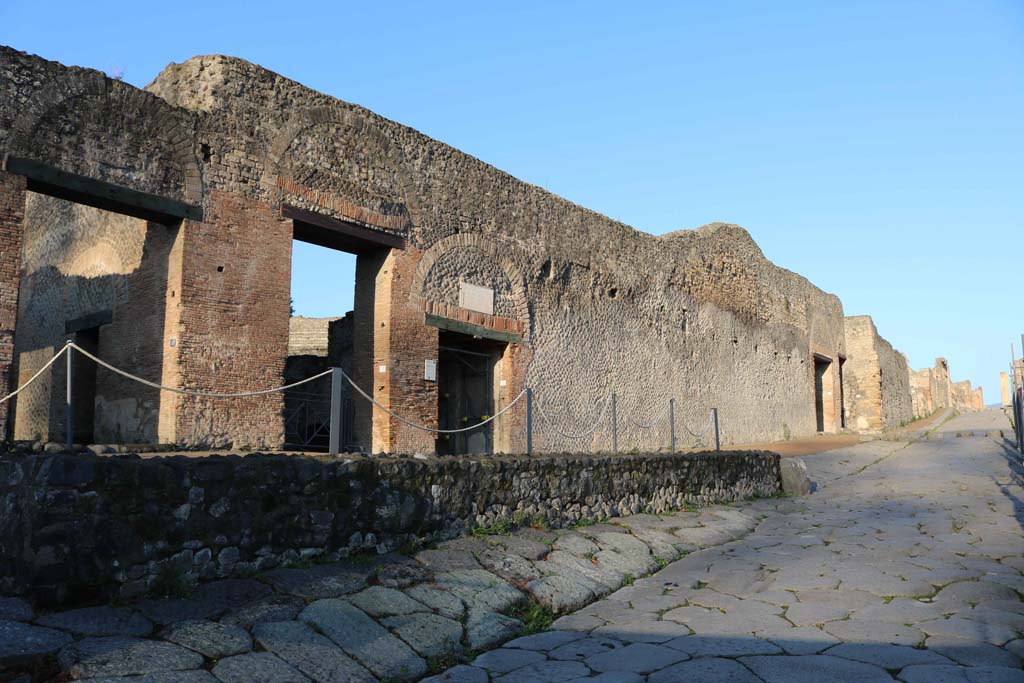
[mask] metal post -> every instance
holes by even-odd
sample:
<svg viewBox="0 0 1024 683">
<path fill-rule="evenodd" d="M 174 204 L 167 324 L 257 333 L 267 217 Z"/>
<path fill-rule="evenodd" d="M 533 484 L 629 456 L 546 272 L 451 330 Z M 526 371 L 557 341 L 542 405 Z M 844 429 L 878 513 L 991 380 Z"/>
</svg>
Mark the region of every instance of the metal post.
<svg viewBox="0 0 1024 683">
<path fill-rule="evenodd" d="M 712 408 L 713 425 L 714 429 L 715 449 L 716 451 L 720 451 L 720 434 L 719 429 L 718 408 Z"/>
<path fill-rule="evenodd" d="M 341 368 L 332 367 L 331 382 L 330 423 L 329 432 L 329 454 L 335 456 L 339 454 L 341 445 L 341 422 L 342 402 L 343 374 Z"/>
<path fill-rule="evenodd" d="M 533 445 L 533 389 L 528 387 L 526 391 L 526 447 L 527 455 L 532 455 Z"/>
<path fill-rule="evenodd" d="M 671 398 L 669 402 L 670 432 L 670 452 L 675 453 L 676 451 L 676 442 L 675 419 L 675 403 L 674 398 Z"/>
<path fill-rule="evenodd" d="M 617 398 L 615 393 L 612 393 L 611 398 L 612 429 L 613 452 L 617 452 L 618 448 L 617 419 Z"/>
<path fill-rule="evenodd" d="M 72 362 L 73 348 L 69 345 L 65 347 L 66 359 L 66 447 L 69 452 L 73 450 L 73 422 L 72 399 L 73 380 L 72 373 Z"/>
<path fill-rule="evenodd" d="M 1021 418 L 1024 413 L 1020 402 L 1019 393 L 1015 388 L 1011 401 L 1012 406 L 1014 433 L 1015 439 L 1018 450 L 1024 453 L 1024 425 L 1021 424 Z"/>
</svg>

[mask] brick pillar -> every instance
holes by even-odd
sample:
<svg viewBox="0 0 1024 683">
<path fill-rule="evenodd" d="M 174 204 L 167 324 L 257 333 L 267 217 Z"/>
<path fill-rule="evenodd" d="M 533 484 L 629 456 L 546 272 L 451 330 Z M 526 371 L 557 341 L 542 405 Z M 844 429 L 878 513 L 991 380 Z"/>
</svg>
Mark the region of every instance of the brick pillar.
<svg viewBox="0 0 1024 683">
<path fill-rule="evenodd" d="M 504 408 L 522 392 L 526 385 L 526 374 L 534 352 L 528 345 L 520 343 L 509 343 L 506 348 L 501 360 L 501 370 L 500 379 L 506 382 L 505 387 L 499 385 L 496 390 L 497 404 L 498 409 Z M 502 417 L 495 421 L 494 442 L 496 452 L 511 453 L 526 453 L 526 397 L 523 397 L 518 404 Z"/>
<path fill-rule="evenodd" d="M 425 314 L 420 306 L 410 301 L 410 289 L 422 252 L 410 249 L 405 251 L 391 250 L 384 262 L 378 276 L 377 298 L 375 302 L 374 385 L 377 400 L 399 415 L 415 423 L 433 427 L 437 427 L 437 384 L 424 378 L 424 360 L 438 358 L 438 330 L 425 324 Z M 377 410 L 373 420 L 374 451 L 413 453 L 435 453 L 435 435 L 402 423 Z"/>
<path fill-rule="evenodd" d="M 272 204 L 213 189 L 207 194 L 203 222 L 183 221 L 169 263 L 180 257 L 180 277 L 169 273 L 164 346 L 178 357 L 164 366 L 164 374 L 178 386 L 215 392 L 232 393 L 281 386 L 288 345 L 292 220 L 284 220 Z M 274 393 L 261 396 L 233 399 L 177 398 L 174 421 L 175 440 L 184 444 L 278 448 L 284 439 L 282 394 Z M 162 416 L 161 436 L 169 434 L 166 416 Z"/>
<path fill-rule="evenodd" d="M 377 381 L 377 371 L 375 339 L 378 335 L 377 312 L 376 302 L 379 288 L 386 289 L 383 272 L 388 252 L 382 249 L 357 255 L 354 303 L 352 378 L 354 383 L 378 400 L 384 400 L 383 392 L 378 392 L 378 387 L 384 388 Z M 375 438 L 374 422 L 378 413 L 367 400 L 351 391 L 354 409 L 354 435 L 356 445 L 370 452 L 381 452 L 380 437 Z"/>
<path fill-rule="evenodd" d="M 11 384 L 14 349 L 14 338 L 20 282 L 21 262 L 26 185 L 26 178 L 0 171 L 0 393 L 5 395 L 14 388 Z M 0 405 L 0 438 L 6 438 L 9 433 L 7 419 L 10 407 L 10 401 Z"/>
</svg>

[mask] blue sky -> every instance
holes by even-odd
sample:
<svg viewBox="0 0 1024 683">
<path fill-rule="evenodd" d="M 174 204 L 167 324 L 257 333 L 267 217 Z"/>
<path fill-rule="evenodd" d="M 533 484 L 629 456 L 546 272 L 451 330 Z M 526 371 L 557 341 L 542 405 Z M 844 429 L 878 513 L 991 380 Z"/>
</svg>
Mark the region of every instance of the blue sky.
<svg viewBox="0 0 1024 683">
<path fill-rule="evenodd" d="M 408 3 L 50 2 L 7 0 L 0 4 L 0 42 L 63 62 L 123 74 L 125 81 L 145 86 L 167 63 L 210 52 L 237 55 L 425 132 L 530 182 L 648 232 L 659 233 L 721 220 L 749 229 L 768 257 L 841 297 L 847 314 L 871 314 L 883 334 L 919 368 L 944 354 L 955 377 L 983 385 L 987 403 L 998 401 L 998 375 L 1024 328 L 1021 297 L 1009 288 L 1024 259 L 1024 5 L 1018 1 L 620 3 Z M 295 299 L 300 314 L 341 314 L 351 305 L 351 276 L 341 271 L 338 292 L 322 294 L 321 255 L 305 249 L 296 253 Z M 351 269 L 351 260 L 327 254 L 331 268 Z"/>
</svg>

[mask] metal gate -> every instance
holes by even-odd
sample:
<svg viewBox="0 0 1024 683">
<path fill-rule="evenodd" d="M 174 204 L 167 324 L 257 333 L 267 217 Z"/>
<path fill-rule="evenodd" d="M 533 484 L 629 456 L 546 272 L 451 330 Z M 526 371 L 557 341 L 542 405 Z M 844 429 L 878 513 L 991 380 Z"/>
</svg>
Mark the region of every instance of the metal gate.
<svg viewBox="0 0 1024 683">
<path fill-rule="evenodd" d="M 324 451 L 329 449 L 331 410 L 331 398 L 329 393 L 315 392 L 288 391 L 284 392 L 284 415 L 285 449 Z M 345 451 L 359 450 L 354 444 L 354 403 L 350 395 L 344 394 L 341 401 L 341 443 Z"/>
</svg>

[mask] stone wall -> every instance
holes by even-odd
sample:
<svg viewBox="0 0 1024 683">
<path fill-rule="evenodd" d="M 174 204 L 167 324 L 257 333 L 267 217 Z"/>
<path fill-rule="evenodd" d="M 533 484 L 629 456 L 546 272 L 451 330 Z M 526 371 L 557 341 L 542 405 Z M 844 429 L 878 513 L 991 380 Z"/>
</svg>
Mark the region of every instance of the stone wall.
<svg viewBox="0 0 1024 683">
<path fill-rule="evenodd" d="M 879 335 L 870 316 L 851 316 L 845 318 L 846 347 L 848 356 L 844 365 L 844 402 L 847 413 L 847 428 L 862 432 L 875 432 L 895 428 L 912 420 L 913 412 L 909 373 L 905 356 L 894 349 L 891 344 Z"/>
<path fill-rule="evenodd" d="M 1008 372 L 1000 372 L 1000 384 L 1001 402 L 1003 407 L 1008 407 L 1012 406 L 1010 391 L 1009 376 Z"/>
<path fill-rule="evenodd" d="M 18 307 L 18 332 L 15 342 L 17 384 L 23 384 L 69 340 L 75 341 L 116 366 L 151 381 L 162 381 L 165 301 L 169 257 L 176 236 L 173 228 L 39 194 L 28 192 L 25 207 L 23 269 Z M 75 402 L 93 404 L 92 441 L 127 443 L 156 442 L 159 434 L 160 392 L 98 369 L 93 389 L 80 371 Z M 25 390 L 17 399 L 14 432 L 15 439 L 64 440 L 65 366 L 61 361 L 46 375 Z M 84 363 L 78 366 L 82 371 L 94 371 Z"/>
<path fill-rule="evenodd" d="M 137 305 L 163 312 L 159 365 L 164 384 L 227 392 L 279 385 L 287 352 L 292 220 L 282 218 L 281 205 L 290 204 L 380 234 L 405 236 L 406 249 L 359 250 L 357 269 L 353 375 L 382 405 L 418 423 L 437 425 L 437 385 L 423 378 L 424 362 L 438 359 L 438 328 L 425 324 L 425 307 L 442 306 L 460 321 L 469 313 L 454 306 L 459 279 L 495 290 L 495 317 L 482 325 L 514 325 L 524 333 L 501 353 L 493 408 L 496 413 L 530 384 L 547 406 L 558 407 L 555 427 L 570 433 L 584 427 L 609 392 L 618 394 L 621 447 L 648 450 L 665 446 L 668 435 L 636 427 L 659 418 L 674 397 L 679 420 L 698 427 L 717 406 L 725 444 L 815 433 L 814 357 L 837 363 L 846 354 L 841 302 L 801 277 L 771 264 L 742 227 L 720 223 L 655 237 L 623 225 L 514 178 L 468 155 L 357 106 L 336 100 L 240 59 L 211 55 L 170 66 L 127 106 L 125 83 L 0 48 L 0 149 L 86 175 L 99 163 L 101 180 L 202 206 L 202 221 L 182 220 L 167 258 L 166 290 Z M 185 444 L 275 446 L 282 438 L 280 398 L 184 400 L 171 394 L 159 397 L 157 439 Z M 435 452 L 435 438 L 360 404 L 356 416 L 362 446 L 385 452 Z M 523 415 L 518 409 L 497 424 L 495 442 L 500 451 L 521 451 Z M 566 442 L 551 429 L 534 443 L 540 449 L 610 448 L 609 429 L 600 430 L 590 443 Z M 840 373 L 831 371 L 824 391 L 827 433 L 840 429 Z M 71 131 L 63 147 L 52 139 L 33 147 L 30 140 L 62 126 Z M 119 105 L 143 123 L 113 117 Z M 113 121 L 132 129 L 114 135 L 105 128 Z M 60 97 L 36 101 L 37 93 L 56 91 Z M 157 122 L 168 129 L 146 137 Z"/>
<path fill-rule="evenodd" d="M 330 323 L 338 318 L 312 318 L 300 316 L 292 316 L 289 321 L 288 356 L 304 355 L 321 356 L 326 357 L 328 353 L 329 333 Z"/>
<path fill-rule="evenodd" d="M 952 408 L 961 412 L 985 409 L 982 387 L 972 389 L 970 381 L 951 382 L 949 364 L 945 358 L 936 358 L 934 366 L 917 371 L 908 371 L 915 417 L 924 417 L 944 408 Z"/>
<path fill-rule="evenodd" d="M 271 568 L 290 559 L 345 555 L 356 551 L 385 552 L 421 539 L 455 535 L 475 524 L 486 525 L 499 520 L 542 518 L 555 527 L 578 521 L 645 512 L 659 513 L 689 504 L 698 505 L 777 493 L 779 486 L 779 456 L 761 451 L 670 455 L 655 454 L 475 459 L 360 458 L 346 461 L 275 455 L 140 458 L 81 455 L 36 455 L 0 459 L 0 594 L 32 594 L 41 602 L 63 602 L 114 596 L 128 598 L 146 590 L 158 576 L 170 573 L 185 578 L 227 576 Z"/>
<path fill-rule="evenodd" d="M 960 412 L 975 411 L 984 409 L 984 401 L 982 387 L 972 388 L 970 380 L 960 381 L 951 384 L 952 406 Z"/>
</svg>

